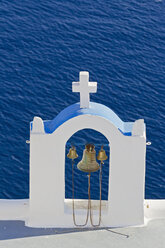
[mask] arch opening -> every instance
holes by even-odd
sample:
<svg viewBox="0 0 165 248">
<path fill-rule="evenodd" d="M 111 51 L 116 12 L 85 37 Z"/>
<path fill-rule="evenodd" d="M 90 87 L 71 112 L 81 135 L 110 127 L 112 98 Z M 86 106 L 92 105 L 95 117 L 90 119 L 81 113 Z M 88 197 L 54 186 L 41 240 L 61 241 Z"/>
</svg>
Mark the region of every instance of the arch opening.
<svg viewBox="0 0 165 248">
<path fill-rule="evenodd" d="M 65 145 L 65 199 L 72 199 L 72 169 L 71 160 L 67 158 L 67 154 L 71 145 L 75 145 L 79 158 L 75 159 L 74 172 L 74 199 L 88 199 L 88 173 L 85 173 L 77 169 L 77 164 L 82 158 L 84 148 L 87 143 L 91 143 L 95 145 L 96 157 L 102 145 L 104 145 L 104 148 L 108 157 L 108 158 L 104 163 L 102 173 L 102 200 L 108 200 L 109 177 L 110 165 L 109 166 L 110 156 L 110 149 L 109 142 L 105 136 L 99 132 L 93 129 L 89 129 L 85 128 L 78 131 L 71 136 L 68 140 Z M 91 200 L 99 200 L 100 196 L 99 195 L 99 171 L 91 173 Z"/>
</svg>

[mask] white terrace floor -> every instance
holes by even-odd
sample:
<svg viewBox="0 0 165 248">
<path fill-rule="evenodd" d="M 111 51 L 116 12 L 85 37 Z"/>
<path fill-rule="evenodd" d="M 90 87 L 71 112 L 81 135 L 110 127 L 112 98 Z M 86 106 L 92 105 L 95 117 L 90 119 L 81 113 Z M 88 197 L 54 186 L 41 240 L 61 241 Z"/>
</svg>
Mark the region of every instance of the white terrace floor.
<svg viewBox="0 0 165 248">
<path fill-rule="evenodd" d="M 0 248 L 66 248 L 79 248 L 83 247 L 98 248 L 122 248 L 165 248 L 165 200 L 145 200 L 144 210 L 145 214 L 145 221 L 150 220 L 147 225 L 139 227 L 111 228 L 105 228 L 95 229 L 91 228 L 85 229 L 69 228 L 34 228 L 26 227 L 23 221 L 17 220 L 22 218 L 26 219 L 28 211 L 28 200 L 18 200 L 14 201 L 0 200 Z"/>
<path fill-rule="evenodd" d="M 141 227 L 129 227 L 125 228 L 105 229 L 51 229 L 39 229 L 29 228 L 24 226 L 24 222 L 20 221 L 0 221 L 0 248 L 68 248 L 72 247 L 79 248 L 83 247 L 98 248 L 102 247 L 113 248 L 142 248 L 165 248 L 165 220 L 158 219 L 150 221 L 147 226 Z"/>
</svg>

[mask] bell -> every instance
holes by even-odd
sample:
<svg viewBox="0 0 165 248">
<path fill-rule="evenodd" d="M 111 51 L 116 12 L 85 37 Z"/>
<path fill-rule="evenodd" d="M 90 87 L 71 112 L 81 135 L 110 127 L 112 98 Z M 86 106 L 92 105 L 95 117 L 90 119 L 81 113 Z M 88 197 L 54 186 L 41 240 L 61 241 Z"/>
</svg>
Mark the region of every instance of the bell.
<svg viewBox="0 0 165 248">
<path fill-rule="evenodd" d="M 69 153 L 67 155 L 68 158 L 73 160 L 77 158 L 78 156 L 77 151 L 76 153 L 76 149 L 73 145 L 69 150 Z"/>
<path fill-rule="evenodd" d="M 103 150 L 103 146 L 102 146 L 98 154 L 97 159 L 98 160 L 102 161 L 107 160 L 108 157 L 107 156 L 104 149 Z"/>
<path fill-rule="evenodd" d="M 96 161 L 96 152 L 94 148 L 96 147 L 92 144 L 87 144 L 85 147 L 84 152 L 83 150 L 83 155 L 82 160 L 78 163 L 77 168 L 81 171 L 90 173 L 91 172 L 96 172 L 100 168 L 98 163 Z"/>
</svg>

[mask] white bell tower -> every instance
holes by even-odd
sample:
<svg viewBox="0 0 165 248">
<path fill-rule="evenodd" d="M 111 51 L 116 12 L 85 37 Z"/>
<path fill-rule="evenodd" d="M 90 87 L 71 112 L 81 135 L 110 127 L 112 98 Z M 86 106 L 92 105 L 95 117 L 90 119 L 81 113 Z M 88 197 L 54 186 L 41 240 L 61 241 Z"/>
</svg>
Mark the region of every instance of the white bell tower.
<svg viewBox="0 0 165 248">
<path fill-rule="evenodd" d="M 109 161 L 109 181 L 108 200 L 104 202 L 104 207 L 102 211 L 102 217 L 101 226 L 108 227 L 114 227 L 136 225 L 142 225 L 144 222 L 144 196 L 145 174 L 146 146 L 146 133 L 144 120 L 140 119 L 133 122 L 124 122 L 109 108 L 101 104 L 90 102 L 89 93 L 96 93 L 97 89 L 97 82 L 89 82 L 89 72 L 80 72 L 80 82 L 73 82 L 72 88 L 73 92 L 80 92 L 80 103 L 76 103 L 66 108 L 51 121 L 44 121 L 36 116 L 31 124 L 30 137 L 30 184 L 29 215 L 25 225 L 33 227 L 74 227 L 72 216 L 72 208 L 71 201 L 65 198 L 65 170 L 65 146 L 68 139 L 75 133 L 80 130 L 87 128 L 93 129 L 103 134 L 111 144 L 111 158 Z M 78 213 L 78 218 L 80 223 L 84 221 L 85 211 L 80 207 L 76 210 Z M 93 215 L 98 215 L 99 208 L 93 210 Z"/>
</svg>

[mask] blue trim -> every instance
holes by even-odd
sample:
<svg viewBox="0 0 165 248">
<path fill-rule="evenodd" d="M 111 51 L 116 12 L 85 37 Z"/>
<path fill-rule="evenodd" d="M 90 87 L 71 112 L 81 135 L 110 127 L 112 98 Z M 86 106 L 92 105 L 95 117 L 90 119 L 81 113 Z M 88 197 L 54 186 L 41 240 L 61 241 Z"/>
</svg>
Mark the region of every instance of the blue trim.
<svg viewBox="0 0 165 248">
<path fill-rule="evenodd" d="M 123 135 L 127 136 L 131 136 L 133 134 L 130 132 L 123 132 L 119 127 L 118 129 Z"/>
<path fill-rule="evenodd" d="M 104 118 L 108 120 L 115 126 L 119 129 L 122 134 L 127 136 L 131 136 L 131 134 L 133 123 L 131 122 L 124 122 L 109 108 L 104 105 L 93 102 L 90 102 L 90 104 L 89 108 L 80 108 L 80 103 L 77 103 L 70 106 L 66 108 L 57 115 L 53 120 L 49 121 L 44 121 L 45 134 L 46 133 L 52 134 L 57 128 L 70 119 L 80 115 L 90 115 L 99 116 Z"/>
</svg>

